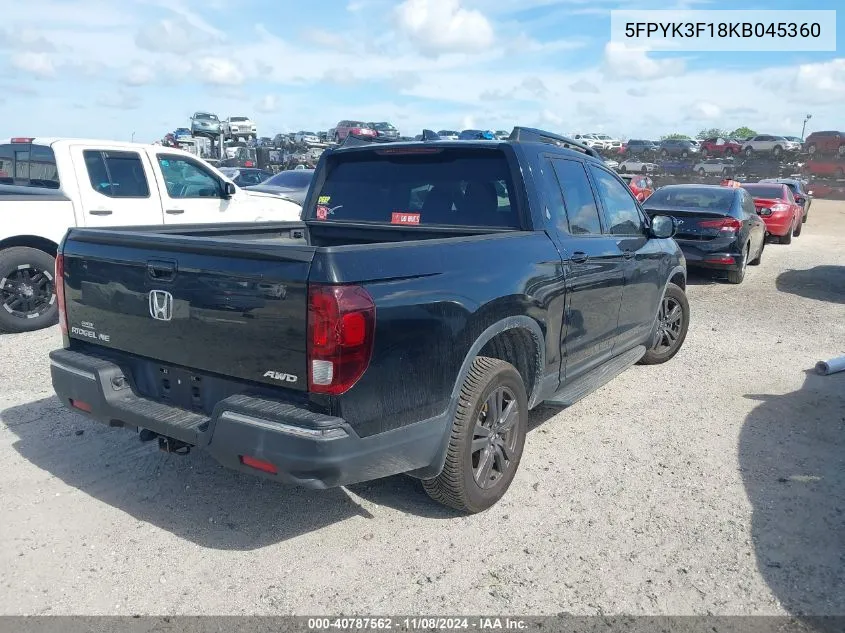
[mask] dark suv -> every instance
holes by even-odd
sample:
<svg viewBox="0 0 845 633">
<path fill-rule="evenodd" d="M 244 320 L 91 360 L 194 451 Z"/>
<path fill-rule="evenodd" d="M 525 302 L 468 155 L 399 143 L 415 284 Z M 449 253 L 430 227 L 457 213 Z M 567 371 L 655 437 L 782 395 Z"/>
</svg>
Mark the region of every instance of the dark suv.
<svg viewBox="0 0 845 633">
<path fill-rule="evenodd" d="M 806 139 L 803 146 L 804 151 L 812 156 L 823 155 L 845 156 L 845 133 L 837 131 L 818 131 L 810 134 Z"/>
<path fill-rule="evenodd" d="M 653 141 L 636 139 L 631 139 L 624 144 L 621 152 L 625 157 L 638 156 L 647 156 L 656 155 L 659 150 L 659 145 Z"/>
<path fill-rule="evenodd" d="M 664 158 L 671 156 L 676 157 L 686 158 L 693 155 L 698 155 L 700 152 L 699 146 L 694 142 L 688 139 L 667 139 L 660 142 L 660 155 Z"/>
</svg>

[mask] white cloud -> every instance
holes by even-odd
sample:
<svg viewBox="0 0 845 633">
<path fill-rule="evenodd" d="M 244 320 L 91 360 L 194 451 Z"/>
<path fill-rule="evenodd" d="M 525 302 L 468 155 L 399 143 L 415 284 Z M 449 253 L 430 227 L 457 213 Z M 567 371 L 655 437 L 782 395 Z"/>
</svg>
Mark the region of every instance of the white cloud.
<svg viewBox="0 0 845 633">
<path fill-rule="evenodd" d="M 155 71 L 148 66 L 141 64 L 135 64 L 129 68 L 124 78 L 124 83 L 131 86 L 140 86 L 148 84 L 154 81 L 155 77 Z"/>
<path fill-rule="evenodd" d="M 480 11 L 462 8 L 459 0 L 405 0 L 396 10 L 398 29 L 409 38 L 421 52 L 427 55 L 435 56 L 446 53 L 475 53 L 483 51 L 491 47 L 494 41 L 494 32 L 491 23 Z"/>
<path fill-rule="evenodd" d="M 97 105 L 111 109 L 126 110 L 133 110 L 139 108 L 142 99 L 135 93 L 122 90 L 116 90 L 101 95 L 97 100 Z"/>
<path fill-rule="evenodd" d="M 605 73 L 610 77 L 619 78 L 627 77 L 632 79 L 649 80 L 682 74 L 685 69 L 685 62 L 681 59 L 675 58 L 655 59 L 650 57 L 645 49 L 628 47 L 624 44 L 616 42 L 609 42 L 605 45 L 604 58 Z"/>
<path fill-rule="evenodd" d="M 711 121 L 719 118 L 723 115 L 722 108 L 715 104 L 705 101 L 701 101 L 693 104 L 689 110 L 690 112 L 689 116 L 692 120 L 705 121 Z"/>
<path fill-rule="evenodd" d="M 279 98 L 275 95 L 264 95 L 261 99 L 255 106 L 256 110 L 262 113 L 271 113 L 278 110 L 280 103 Z"/>
<path fill-rule="evenodd" d="M 215 57 L 206 57 L 198 59 L 194 65 L 195 72 L 199 81 L 214 85 L 233 86 L 243 84 L 245 77 L 243 68 L 235 64 L 231 59 Z"/>
<path fill-rule="evenodd" d="M 47 53 L 25 52 L 13 54 L 11 58 L 11 63 L 13 67 L 39 78 L 48 78 L 56 75 L 56 69 L 51 57 Z"/>
<path fill-rule="evenodd" d="M 223 34 L 211 28 L 201 28 L 192 20 L 181 16 L 174 19 L 162 19 L 146 25 L 139 30 L 135 38 L 136 45 L 142 49 L 155 53 L 170 53 L 180 55 L 188 54 L 222 44 L 225 40 Z"/>
<path fill-rule="evenodd" d="M 573 92 L 598 94 L 600 91 L 597 85 L 585 79 L 581 79 L 577 81 L 572 83 L 569 87 Z"/>
<path fill-rule="evenodd" d="M 799 66 L 793 80 L 792 88 L 800 93 L 815 92 L 827 99 L 834 100 L 840 100 L 845 92 L 845 59 L 841 58 L 825 62 L 813 64 L 806 64 Z"/>
</svg>

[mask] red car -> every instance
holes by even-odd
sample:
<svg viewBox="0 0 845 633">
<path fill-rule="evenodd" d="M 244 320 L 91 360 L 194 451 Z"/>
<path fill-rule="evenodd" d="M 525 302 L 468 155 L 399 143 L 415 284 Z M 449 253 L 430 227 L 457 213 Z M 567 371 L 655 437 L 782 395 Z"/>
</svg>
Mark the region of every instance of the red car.
<svg viewBox="0 0 845 633">
<path fill-rule="evenodd" d="M 346 139 L 350 133 L 354 135 L 375 137 L 378 135 L 377 131 L 369 127 L 366 123 L 360 121 L 344 120 L 338 123 L 334 131 L 334 142 L 341 142 Z"/>
<path fill-rule="evenodd" d="M 725 139 L 720 137 L 707 139 L 701 142 L 701 152 L 702 156 L 719 156 L 740 155 L 742 148 L 742 144 L 736 140 L 730 139 Z"/>
<path fill-rule="evenodd" d="M 814 157 L 823 154 L 842 157 L 845 156 L 845 133 L 840 131 L 818 131 L 810 134 L 804 141 L 804 151 Z"/>
<path fill-rule="evenodd" d="M 783 184 L 775 183 L 743 183 L 742 187 L 752 195 L 757 212 L 766 224 L 766 230 L 769 235 L 776 236 L 781 244 L 789 244 L 794 236 L 799 236 L 803 226 L 803 208 L 797 204 L 789 187 Z"/>
<path fill-rule="evenodd" d="M 626 182 L 638 201 L 643 202 L 654 193 L 654 187 L 652 179 L 648 177 L 634 174 L 619 174 L 620 177 Z"/>
<path fill-rule="evenodd" d="M 832 177 L 840 179 L 845 179 L 845 163 L 839 161 L 827 160 L 811 160 L 805 163 L 803 169 L 806 174 L 825 177 Z"/>
</svg>

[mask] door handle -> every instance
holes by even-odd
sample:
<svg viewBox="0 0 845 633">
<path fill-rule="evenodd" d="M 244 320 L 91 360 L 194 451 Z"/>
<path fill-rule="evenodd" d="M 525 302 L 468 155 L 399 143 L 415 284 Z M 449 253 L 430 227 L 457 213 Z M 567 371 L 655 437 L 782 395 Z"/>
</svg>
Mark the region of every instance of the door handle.
<svg viewBox="0 0 845 633">
<path fill-rule="evenodd" d="M 184 210 L 180 209 L 170 209 L 166 210 L 167 215 L 168 214 L 172 214 L 172 215 L 185 213 L 184 212 Z"/>
<path fill-rule="evenodd" d="M 102 216 L 111 215 L 113 212 L 110 210 L 100 209 L 94 209 L 96 210 L 91 210 L 90 209 L 89 214 L 100 216 Z"/>
<path fill-rule="evenodd" d="M 626 259 L 630 259 L 634 257 L 634 252 L 630 250 L 627 250 L 623 251 L 623 257 Z"/>
<path fill-rule="evenodd" d="M 586 253 L 580 251 L 576 251 L 571 255 L 570 260 L 575 263 L 583 263 L 587 261 L 589 257 Z"/>
</svg>

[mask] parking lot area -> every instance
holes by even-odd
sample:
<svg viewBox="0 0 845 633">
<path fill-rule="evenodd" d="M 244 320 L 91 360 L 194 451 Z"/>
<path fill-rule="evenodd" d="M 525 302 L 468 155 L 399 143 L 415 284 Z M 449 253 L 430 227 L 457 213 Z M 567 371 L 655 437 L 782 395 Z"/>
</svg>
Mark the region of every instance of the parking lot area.
<svg viewBox="0 0 845 633">
<path fill-rule="evenodd" d="M 462 517 L 428 499 L 416 480 L 402 476 L 326 491 L 296 489 L 226 470 L 200 451 L 184 457 L 163 453 L 124 430 L 110 429 L 67 411 L 52 394 L 47 353 L 61 344 L 58 327 L 26 334 L 0 335 L 0 555 L 2 612 L 9 614 L 326 614 L 330 613 L 715 614 L 845 614 L 845 372 L 825 377 L 811 371 L 816 361 L 845 354 L 845 202 L 815 200 L 802 234 L 790 245 L 768 244 L 760 267 L 750 267 L 742 285 L 732 285 L 707 274 L 691 273 L 688 290 L 692 319 L 686 344 L 674 359 L 663 365 L 634 367 L 567 410 L 542 407 L 534 411 L 521 467 L 507 495 L 487 512 Z"/>
</svg>

